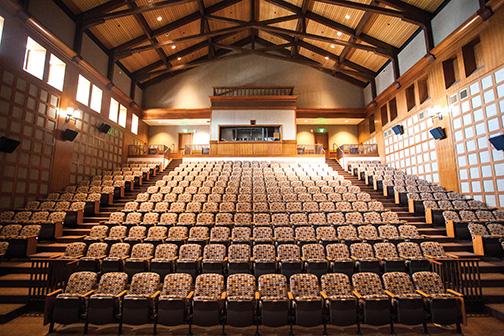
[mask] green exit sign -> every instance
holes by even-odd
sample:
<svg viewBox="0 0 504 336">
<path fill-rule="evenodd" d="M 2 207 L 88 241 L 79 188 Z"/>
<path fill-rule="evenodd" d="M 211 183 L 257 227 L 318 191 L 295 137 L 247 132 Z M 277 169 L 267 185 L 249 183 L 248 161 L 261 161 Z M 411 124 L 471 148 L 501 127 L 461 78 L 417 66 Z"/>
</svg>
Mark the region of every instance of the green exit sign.
<svg viewBox="0 0 504 336">
<path fill-rule="evenodd" d="M 320 128 L 316 128 L 315 131 L 317 133 L 327 133 L 327 129 L 322 127 Z"/>
</svg>

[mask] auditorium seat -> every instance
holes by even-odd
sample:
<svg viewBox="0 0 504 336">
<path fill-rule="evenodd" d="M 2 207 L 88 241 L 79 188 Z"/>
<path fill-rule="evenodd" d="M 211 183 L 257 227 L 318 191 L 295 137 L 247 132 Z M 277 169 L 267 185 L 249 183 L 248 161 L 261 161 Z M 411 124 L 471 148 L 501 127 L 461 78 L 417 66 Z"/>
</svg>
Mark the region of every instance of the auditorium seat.
<svg viewBox="0 0 504 336">
<path fill-rule="evenodd" d="M 73 260 L 81 258 L 85 253 L 87 245 L 85 243 L 81 242 L 74 242 L 69 244 L 68 244 L 62 256 L 59 257 L 59 259 Z"/>
<path fill-rule="evenodd" d="M 192 315 L 191 324 L 202 326 L 208 326 L 217 325 L 223 323 L 223 316 L 222 312 L 224 308 L 224 303 L 226 299 L 226 293 L 224 287 L 224 275 L 208 273 L 210 274 L 201 274 L 196 277 L 194 295 L 192 303 Z"/>
<path fill-rule="evenodd" d="M 260 304 L 260 316 L 261 324 L 270 327 L 278 327 L 290 324 L 290 313 L 291 305 L 287 287 L 287 280 L 285 276 L 281 274 L 264 274 L 258 277 L 258 288 Z"/>
<path fill-rule="evenodd" d="M 384 273 L 391 272 L 405 272 L 405 261 L 399 257 L 396 247 L 393 243 L 387 242 L 381 242 L 373 245 L 375 256 L 380 260 L 382 265 L 382 269 Z"/>
<path fill-rule="evenodd" d="M 357 323 L 357 331 L 360 335 L 360 325 L 358 303 L 357 297 L 353 293 L 349 278 L 346 274 L 338 273 L 330 273 L 322 276 L 321 279 L 322 290 L 321 295 L 324 297 L 329 315 L 328 323 L 340 326 L 347 326 Z"/>
<path fill-rule="evenodd" d="M 202 269 L 201 267 L 202 273 L 214 273 L 223 275 L 225 270 L 227 258 L 226 257 L 226 246 L 222 244 L 213 244 L 211 243 L 206 245 L 203 250 Z"/>
<path fill-rule="evenodd" d="M 164 278 L 167 274 L 175 272 L 175 262 L 177 258 L 177 253 L 178 247 L 174 244 L 160 244 L 156 246 L 154 257 L 150 263 L 150 271 L 159 274 L 161 278 Z"/>
<path fill-rule="evenodd" d="M 90 244 L 87 250 L 86 255 L 79 259 L 77 266 L 77 270 L 84 271 L 99 272 L 101 268 L 101 261 L 107 256 L 108 244 L 103 242 L 97 242 Z"/>
<path fill-rule="evenodd" d="M 258 277 L 262 275 L 272 273 L 276 273 L 277 268 L 277 264 L 276 251 L 274 245 L 270 244 L 257 244 L 253 246 L 253 268 L 255 276 Z"/>
<path fill-rule="evenodd" d="M 132 246 L 131 255 L 125 259 L 124 268 L 124 272 L 126 272 L 130 278 L 136 274 L 141 272 L 145 272 L 149 270 L 150 260 L 152 259 L 154 252 L 154 245 L 149 243 L 139 243 Z"/>
<path fill-rule="evenodd" d="M 350 257 L 350 253 L 349 249 L 347 245 L 342 243 L 337 243 L 333 244 L 326 245 L 326 252 L 327 258 L 331 263 L 331 268 L 332 272 L 339 273 L 343 273 L 349 276 L 351 276 L 354 272 L 355 265 L 354 260 Z"/>
<path fill-rule="evenodd" d="M 295 274 L 290 277 L 290 291 L 293 297 L 293 304 L 295 320 L 295 324 L 307 327 L 317 326 L 323 323 L 325 328 L 325 319 L 323 315 L 324 309 L 324 302 L 321 295 L 319 282 L 317 276 L 313 274 Z"/>
<path fill-rule="evenodd" d="M 375 257 L 372 245 L 368 243 L 354 243 L 350 245 L 350 257 L 355 260 L 357 272 L 367 272 L 380 273 L 380 263 L 379 259 Z"/>
<path fill-rule="evenodd" d="M 258 295 L 256 295 L 256 280 L 254 276 L 250 274 L 234 274 L 227 277 L 226 298 L 226 324 L 235 327 L 244 327 L 253 325 L 257 323 L 256 315 Z"/>
<path fill-rule="evenodd" d="M 126 243 L 119 242 L 111 245 L 107 257 L 102 259 L 101 269 L 102 273 L 113 272 L 122 272 L 124 269 L 124 265 L 125 261 L 129 256 L 130 248 L 130 244 Z"/>
<path fill-rule="evenodd" d="M 164 278 L 163 287 L 159 296 L 158 305 L 157 318 L 156 323 L 163 325 L 173 326 L 178 325 L 185 324 L 189 317 L 189 312 L 190 303 L 194 293 L 192 290 L 193 288 L 193 281 L 191 275 L 184 273 L 175 273 L 173 274 L 167 274 Z"/>
<path fill-rule="evenodd" d="M 431 271 L 431 265 L 428 259 L 424 257 L 418 244 L 413 242 L 402 242 L 397 245 L 398 252 L 400 257 L 406 260 L 406 265 L 410 275 L 420 271 Z"/>
<path fill-rule="evenodd" d="M 155 303 L 159 295 L 158 286 L 159 288 L 160 278 L 158 274 L 150 272 L 145 272 L 143 273 L 138 273 L 133 275 L 129 289 L 124 297 L 122 301 L 122 310 L 119 328 L 119 333 L 122 333 L 122 328 L 123 324 L 138 325 L 146 324 L 154 322 L 156 317 Z"/>
<path fill-rule="evenodd" d="M 228 274 L 245 273 L 251 273 L 251 250 L 250 245 L 246 244 L 233 244 L 228 247 Z"/>
<path fill-rule="evenodd" d="M 301 257 L 300 249 L 298 245 L 294 244 L 280 244 L 277 248 L 277 253 L 279 264 L 279 269 L 282 274 L 289 278 L 292 274 L 301 273 L 303 270 L 303 263 Z"/>
<path fill-rule="evenodd" d="M 390 324 L 390 330 L 393 335 L 394 331 L 393 322 L 391 311 L 391 302 L 389 297 L 384 290 L 379 275 L 375 273 L 362 272 L 352 275 L 352 281 L 354 288 L 354 294 L 358 297 L 361 313 L 361 319 L 362 323 L 373 325 L 381 325 Z"/>
<path fill-rule="evenodd" d="M 201 245 L 197 244 L 185 244 L 180 247 L 179 252 L 178 258 L 176 262 L 176 271 L 179 273 L 186 273 L 191 274 L 195 279 L 201 268 L 202 253 L 202 249 Z"/>
<path fill-rule="evenodd" d="M 89 297 L 86 314 L 84 333 L 87 333 L 89 324 L 98 325 L 104 325 L 118 322 L 118 316 L 120 316 L 121 302 L 126 292 L 128 281 L 128 277 L 126 273 L 116 272 L 111 272 L 102 274 L 96 291 Z"/>
</svg>

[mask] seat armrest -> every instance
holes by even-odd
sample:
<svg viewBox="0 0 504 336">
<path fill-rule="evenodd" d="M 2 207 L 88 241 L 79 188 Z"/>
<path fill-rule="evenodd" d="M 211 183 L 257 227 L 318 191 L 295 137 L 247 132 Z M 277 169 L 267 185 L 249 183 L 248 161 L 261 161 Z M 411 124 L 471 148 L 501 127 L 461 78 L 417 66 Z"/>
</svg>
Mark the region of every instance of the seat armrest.
<svg viewBox="0 0 504 336">
<path fill-rule="evenodd" d="M 451 289 L 447 289 L 447 292 L 456 296 L 459 297 L 463 298 L 465 296 L 461 293 Z"/>
<path fill-rule="evenodd" d="M 255 298 L 256 300 L 260 300 L 260 293 L 256 291 L 255 294 Z"/>
<path fill-rule="evenodd" d="M 328 296 L 326 292 L 325 291 L 321 291 L 320 294 L 324 300 L 327 300 L 328 298 Z"/>
<path fill-rule="evenodd" d="M 456 254 L 447 253 L 446 255 L 451 258 L 455 259 L 459 259 L 459 256 L 455 255 Z"/>
<path fill-rule="evenodd" d="M 351 256 L 350 258 L 355 261 L 356 261 L 360 260 L 354 256 Z"/>
<path fill-rule="evenodd" d="M 417 293 L 426 298 L 428 298 L 431 296 L 426 293 L 420 290 L 416 290 Z"/>
<path fill-rule="evenodd" d="M 395 298 L 396 296 L 395 294 L 388 290 L 383 291 L 391 298 Z"/>
<path fill-rule="evenodd" d="M 353 290 L 352 293 L 359 299 L 363 299 L 363 297 L 357 290 Z"/>
<path fill-rule="evenodd" d="M 117 298 L 121 298 L 125 296 L 127 292 L 127 290 L 123 290 L 123 291 L 119 293 L 114 297 Z"/>
<path fill-rule="evenodd" d="M 221 300 L 225 300 L 227 297 L 227 292 L 225 291 L 223 292 L 222 293 L 220 297 Z"/>
<path fill-rule="evenodd" d="M 191 299 L 192 299 L 194 295 L 194 291 L 190 291 L 186 297 L 186 299 L 190 300 Z"/>
<path fill-rule="evenodd" d="M 95 291 L 93 290 L 91 290 L 87 292 L 80 296 L 83 298 L 87 298 L 92 295 Z"/>
<path fill-rule="evenodd" d="M 289 290 L 288 295 L 289 300 L 294 300 L 294 295 L 293 297 L 292 291 L 291 293 Z"/>
<path fill-rule="evenodd" d="M 63 289 L 58 289 L 54 291 L 48 294 L 47 293 L 47 297 L 54 297 L 59 294 L 63 292 Z"/>
<path fill-rule="evenodd" d="M 148 297 L 151 299 L 157 299 L 159 296 L 160 295 L 160 291 L 158 291 L 160 290 L 156 291 Z"/>
</svg>

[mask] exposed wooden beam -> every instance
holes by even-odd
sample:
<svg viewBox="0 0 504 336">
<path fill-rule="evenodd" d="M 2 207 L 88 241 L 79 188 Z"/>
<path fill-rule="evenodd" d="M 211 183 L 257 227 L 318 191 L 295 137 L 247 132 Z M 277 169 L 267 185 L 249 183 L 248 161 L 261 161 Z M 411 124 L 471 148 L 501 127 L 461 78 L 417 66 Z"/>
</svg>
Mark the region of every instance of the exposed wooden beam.
<svg viewBox="0 0 504 336">
<path fill-rule="evenodd" d="M 208 15 L 207 13 L 206 17 L 207 19 L 220 22 L 236 24 L 244 24 L 248 22 L 246 21 L 236 19 L 219 16 L 213 15 Z"/>
<path fill-rule="evenodd" d="M 91 26 L 103 23 L 107 20 L 115 19 L 127 16 L 144 13 L 145 12 L 183 4 L 196 1 L 197 0 L 162 0 L 162 1 L 150 3 L 146 5 L 141 6 L 131 7 L 127 9 L 110 12 L 111 11 L 92 14 L 84 13 L 79 16 L 85 26 L 89 28 Z M 136 4 L 135 1 L 130 1 L 126 0 L 128 1 L 123 1 L 123 5 Z"/>
<path fill-rule="evenodd" d="M 91 17 L 95 16 L 104 15 L 109 12 L 119 8 L 130 3 L 132 1 L 130 0 L 112 0 L 92 8 L 80 14 L 79 15 L 80 20 L 81 19 L 85 17 Z"/>
<path fill-rule="evenodd" d="M 294 15 L 289 15 L 280 17 L 272 18 L 273 19 L 264 20 L 257 22 L 263 25 L 268 25 L 283 22 L 294 20 L 298 18 L 298 15 L 296 14 L 292 14 Z"/>
<path fill-rule="evenodd" d="M 302 0 L 301 10 L 300 11 L 298 15 L 298 19 L 295 30 L 298 32 L 306 33 L 306 28 L 307 24 L 306 19 L 306 13 L 311 5 L 312 4 L 312 0 Z M 297 45 L 295 45 L 295 46 L 291 48 L 291 54 L 294 55 L 299 53 L 299 50 Z M 295 37 L 295 42 L 297 42 L 299 37 Z"/>
<path fill-rule="evenodd" d="M 157 29 L 153 30 L 153 36 L 155 37 L 164 34 L 166 34 L 183 26 L 191 23 L 197 20 L 201 19 L 200 10 L 192 13 L 174 21 L 167 24 Z M 149 37 L 142 35 L 126 42 L 112 49 L 115 54 L 122 53 L 135 46 L 147 42 Z M 223 9 L 233 5 L 241 1 L 242 0 L 224 0 L 220 2 L 207 8 L 206 9 L 207 14 L 212 14 Z"/>
</svg>

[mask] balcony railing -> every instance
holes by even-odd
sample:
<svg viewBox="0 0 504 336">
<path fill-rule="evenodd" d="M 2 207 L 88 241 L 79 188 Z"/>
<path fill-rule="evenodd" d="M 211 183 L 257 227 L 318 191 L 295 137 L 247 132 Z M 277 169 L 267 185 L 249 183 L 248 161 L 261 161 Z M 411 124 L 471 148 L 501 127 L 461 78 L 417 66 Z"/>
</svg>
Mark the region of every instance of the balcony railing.
<svg viewBox="0 0 504 336">
<path fill-rule="evenodd" d="M 214 87 L 214 96 L 289 96 L 293 95 L 294 87 Z"/>
<path fill-rule="evenodd" d="M 376 144 L 349 144 L 339 145 L 333 144 L 333 151 L 336 152 L 338 158 L 346 156 L 379 156 L 378 152 L 378 148 Z"/>
<path fill-rule="evenodd" d="M 164 145 L 129 145 L 128 148 L 128 156 L 131 157 L 137 156 L 156 155 L 164 155 L 170 153 L 171 149 Z"/>
<path fill-rule="evenodd" d="M 300 155 L 321 155 L 325 154 L 325 151 L 322 145 L 318 144 L 313 144 L 315 145 L 297 145 L 297 154 Z"/>
<path fill-rule="evenodd" d="M 200 145 L 196 145 L 192 144 L 194 145 L 185 145 L 184 150 L 184 155 L 209 155 L 210 153 L 210 145 L 206 144 Z"/>
</svg>

